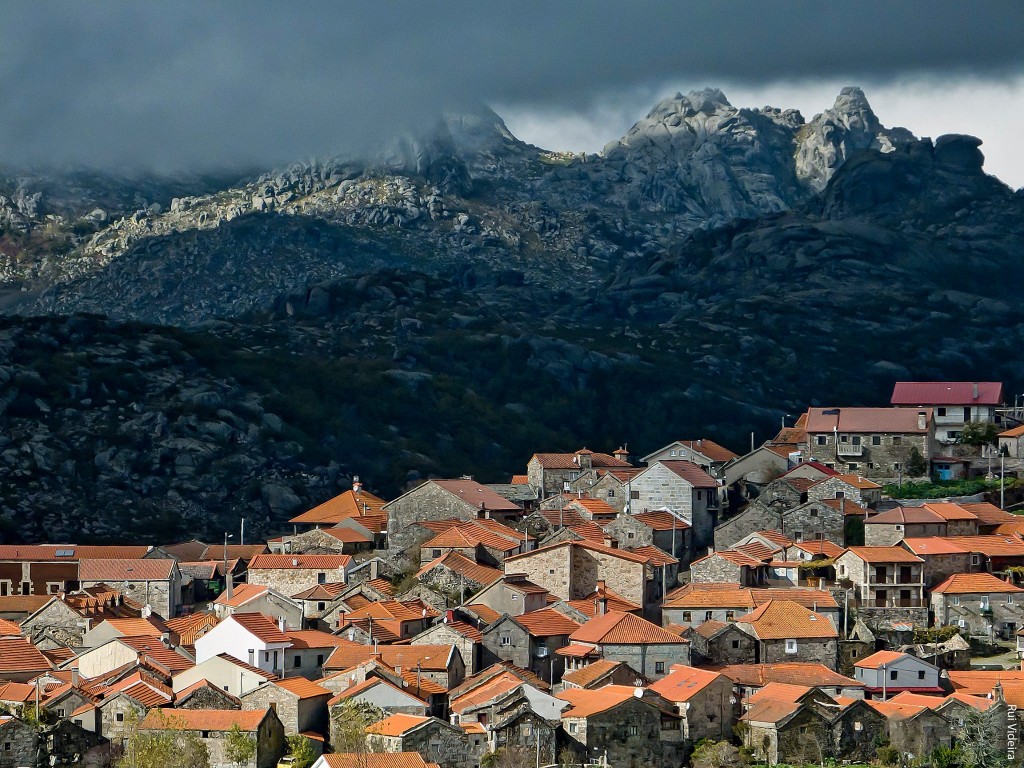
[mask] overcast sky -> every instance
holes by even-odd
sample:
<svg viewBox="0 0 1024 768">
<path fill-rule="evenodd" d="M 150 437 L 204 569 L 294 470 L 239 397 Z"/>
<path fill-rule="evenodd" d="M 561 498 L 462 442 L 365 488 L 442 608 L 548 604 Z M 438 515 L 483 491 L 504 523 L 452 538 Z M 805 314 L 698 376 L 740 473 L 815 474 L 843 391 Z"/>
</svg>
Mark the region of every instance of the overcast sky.
<svg viewBox="0 0 1024 768">
<path fill-rule="evenodd" d="M 988 170 L 1015 186 L 1024 186 L 1024 153 L 1016 146 L 1024 114 L 1024 2 L 955 2 L 904 0 L 897 2 L 637 2 L 355 2 L 345 5 L 308 2 L 137 3 L 113 1 L 100 3 L 6 3 L 0 28 L 0 163 L 74 162 L 107 167 L 200 168 L 241 164 L 272 165 L 307 156 L 360 151 L 394 131 L 416 128 L 444 106 L 481 100 L 495 107 L 520 137 L 549 148 L 595 151 L 621 134 L 660 97 L 706 86 L 720 86 L 735 105 L 797 107 L 807 119 L 831 104 L 841 85 L 861 84 L 884 124 L 905 126 L 921 136 L 963 131 L 983 138 Z"/>
</svg>

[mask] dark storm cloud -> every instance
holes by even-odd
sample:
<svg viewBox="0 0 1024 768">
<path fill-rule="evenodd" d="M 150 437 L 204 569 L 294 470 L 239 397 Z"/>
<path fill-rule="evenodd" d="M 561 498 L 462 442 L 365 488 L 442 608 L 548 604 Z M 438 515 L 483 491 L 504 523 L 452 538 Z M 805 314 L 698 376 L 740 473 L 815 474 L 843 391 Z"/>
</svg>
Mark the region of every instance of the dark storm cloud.
<svg viewBox="0 0 1024 768">
<path fill-rule="evenodd" d="M 359 151 L 393 132 L 417 127 L 444 105 L 475 101 L 573 108 L 611 92 L 686 78 L 703 85 L 723 81 L 749 83 L 841 76 L 876 82 L 908 75 L 1002 77 L 1020 72 L 1024 5 L 1017 0 L 984 3 L 902 2 L 778 2 L 628 3 L 595 1 L 563 3 L 361 2 L 349 5 L 300 3 L 6 3 L 0 11 L 0 163 L 80 162 L 111 167 L 153 166 L 167 168 L 279 162 L 312 154 Z"/>
</svg>

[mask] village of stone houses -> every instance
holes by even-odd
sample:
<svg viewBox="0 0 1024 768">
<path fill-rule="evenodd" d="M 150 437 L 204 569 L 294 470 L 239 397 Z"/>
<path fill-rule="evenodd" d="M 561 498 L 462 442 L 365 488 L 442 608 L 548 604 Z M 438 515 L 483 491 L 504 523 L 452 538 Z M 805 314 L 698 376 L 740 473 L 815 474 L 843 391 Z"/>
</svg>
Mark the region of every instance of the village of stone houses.
<svg viewBox="0 0 1024 768">
<path fill-rule="evenodd" d="M 244 541 L 244 526 L 219 541 L 106 546 L 0 544 L 0 768 L 87 766 L 216 768 L 488 768 L 792 765 L 1015 766 L 1024 694 L 1024 516 L 1020 516 L 1024 467 L 1024 407 L 997 382 L 897 382 L 887 407 L 813 407 L 782 424 L 777 436 L 759 446 L 723 446 L 710 435 L 687 436 L 662 447 L 600 446 L 526 456 L 502 484 L 481 484 L 470 477 L 428 480 L 387 501 L 353 478 L 351 489 L 291 519 L 285 532 L 265 542 Z M 973 479 L 980 492 L 952 494 Z"/>
</svg>

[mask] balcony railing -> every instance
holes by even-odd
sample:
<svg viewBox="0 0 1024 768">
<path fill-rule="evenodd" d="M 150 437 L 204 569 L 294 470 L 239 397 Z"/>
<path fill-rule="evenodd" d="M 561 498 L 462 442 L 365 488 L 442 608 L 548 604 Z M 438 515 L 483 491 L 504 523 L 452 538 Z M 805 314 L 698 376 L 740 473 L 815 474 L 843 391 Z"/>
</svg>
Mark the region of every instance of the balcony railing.
<svg viewBox="0 0 1024 768">
<path fill-rule="evenodd" d="M 843 456 L 859 456 L 863 455 L 863 444 L 845 443 L 840 442 L 837 449 L 838 455 Z"/>
</svg>

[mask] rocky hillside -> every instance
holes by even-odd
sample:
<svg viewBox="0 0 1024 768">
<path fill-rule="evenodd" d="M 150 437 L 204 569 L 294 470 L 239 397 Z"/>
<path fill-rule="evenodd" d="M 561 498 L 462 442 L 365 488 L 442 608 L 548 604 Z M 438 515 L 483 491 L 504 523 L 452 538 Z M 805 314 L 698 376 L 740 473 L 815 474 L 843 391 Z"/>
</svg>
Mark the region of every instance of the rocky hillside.
<svg viewBox="0 0 1024 768">
<path fill-rule="evenodd" d="M 424 136 L 395 138 L 372 163 L 337 159 L 247 175 L 239 183 L 207 178 L 138 182 L 95 175 L 0 174 L 0 304 L 11 313 L 0 325 L 0 536 L 110 540 L 129 534 L 155 541 L 195 533 L 213 537 L 244 515 L 256 532 L 277 531 L 293 510 L 325 500 L 359 473 L 370 488 L 389 496 L 426 474 L 470 474 L 496 481 L 522 469 L 531 452 L 628 443 L 640 452 L 697 431 L 740 450 L 771 435 L 782 417 L 814 404 L 885 403 L 894 378 L 996 378 L 1018 391 L 1024 380 L 1024 310 L 1018 298 L 1024 272 L 1024 197 L 983 172 L 979 140 L 958 135 L 923 141 L 881 124 L 858 89 L 844 89 L 833 107 L 808 121 L 795 111 L 736 109 L 714 89 L 667 99 L 596 157 L 550 153 L 520 142 L 489 109 L 449 113 Z"/>
</svg>

